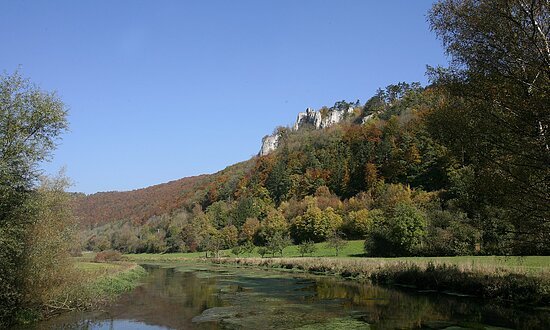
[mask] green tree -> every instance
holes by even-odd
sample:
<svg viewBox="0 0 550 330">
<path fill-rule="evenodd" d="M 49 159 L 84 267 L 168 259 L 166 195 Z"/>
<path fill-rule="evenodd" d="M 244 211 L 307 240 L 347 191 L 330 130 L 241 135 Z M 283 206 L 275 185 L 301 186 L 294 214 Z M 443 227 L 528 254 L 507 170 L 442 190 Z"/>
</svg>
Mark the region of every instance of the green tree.
<svg viewBox="0 0 550 330">
<path fill-rule="evenodd" d="M 435 138 L 449 149 L 460 166 L 471 166 L 478 183 L 477 198 L 482 205 L 470 216 L 478 217 L 484 222 L 491 222 L 489 213 L 482 212 L 488 205 L 489 209 L 502 208 L 502 217 L 499 222 L 512 222 L 509 234 L 515 234 L 518 245 L 522 247 L 517 253 L 548 253 L 550 244 L 550 153 L 550 113 L 547 108 L 550 103 L 550 2 L 543 0 L 511 0 L 507 1 L 491 0 L 466 1 L 442 0 L 433 5 L 428 17 L 432 28 L 441 40 L 452 60 L 450 69 L 434 69 L 431 73 L 439 97 L 432 112 L 427 116 L 429 129 Z"/>
<path fill-rule="evenodd" d="M 347 232 L 349 236 L 354 237 L 363 237 L 371 230 L 373 223 L 372 219 L 369 215 L 370 211 L 366 209 L 362 209 L 358 211 L 353 211 L 349 212 L 347 216 L 347 220 L 345 226 Z"/>
<path fill-rule="evenodd" d="M 245 252 L 244 248 L 241 246 L 234 246 L 231 250 L 231 251 L 234 255 L 238 257 L 240 255 Z"/>
<path fill-rule="evenodd" d="M 393 216 L 390 220 L 390 229 L 393 241 L 398 244 L 401 249 L 407 253 L 412 253 L 421 243 L 423 238 L 426 234 L 427 221 L 424 214 L 411 204 L 405 203 L 398 203 Z"/>
<path fill-rule="evenodd" d="M 208 258 L 208 252 L 212 252 L 213 256 L 217 258 L 219 257 L 219 251 L 223 248 L 224 242 L 223 238 L 220 232 L 213 227 L 205 236 L 202 241 L 202 247 L 205 252 Z"/>
<path fill-rule="evenodd" d="M 257 234 L 260 229 L 261 228 L 260 223 L 257 218 L 248 218 L 243 225 L 241 229 L 241 232 L 239 237 L 241 241 L 248 242 L 253 242 Z"/>
<path fill-rule="evenodd" d="M 301 216 L 296 217 L 292 228 L 294 237 L 299 241 L 308 240 L 312 240 L 317 242 L 322 241 L 328 237 L 332 232 L 341 227 L 343 222 L 342 217 L 335 212 L 330 206 L 323 211 L 313 203 L 310 203 L 305 213 Z"/>
<path fill-rule="evenodd" d="M 399 202 L 387 217 L 380 217 L 375 223 L 365 242 L 365 250 L 367 254 L 374 256 L 404 256 L 418 254 L 421 250 L 422 244 L 427 232 L 427 220 L 425 214 L 411 203 L 403 202 Z"/>
<path fill-rule="evenodd" d="M 260 258 L 264 258 L 264 257 L 268 252 L 268 251 L 267 247 L 266 247 L 261 246 L 260 248 L 259 246 L 257 250 L 258 254 L 262 257 Z"/>
<path fill-rule="evenodd" d="M 35 223 L 38 211 L 34 206 L 33 198 L 36 196 L 33 190 L 39 173 L 38 166 L 41 161 L 47 160 L 55 146 L 57 139 L 67 128 L 66 109 L 64 105 L 55 93 L 44 92 L 17 73 L 0 76 L 0 240 L 2 244 L 0 251 L 0 318 L 0 326 L 10 324 L 24 302 L 25 266 L 28 260 L 26 253 L 33 241 L 26 238 L 30 227 Z"/>
<path fill-rule="evenodd" d="M 223 242 L 225 248 L 231 248 L 237 245 L 238 239 L 238 232 L 237 228 L 233 225 L 231 225 L 224 227 L 220 232 L 221 238 Z"/>
<path fill-rule="evenodd" d="M 291 239 L 288 236 L 284 235 L 280 232 L 276 232 L 276 233 L 268 238 L 267 243 L 267 249 L 271 252 L 274 257 L 276 253 L 279 253 L 281 257 L 283 256 L 283 252 L 285 248 L 291 245 L 292 243 Z"/>
<path fill-rule="evenodd" d="M 206 215 L 210 218 L 211 222 L 217 229 L 221 229 L 230 223 L 230 215 L 231 209 L 227 202 L 223 201 L 217 201 L 210 205 L 206 210 Z"/>
<path fill-rule="evenodd" d="M 348 244 L 348 242 L 343 239 L 342 238 L 336 231 L 335 233 L 328 238 L 326 245 L 328 245 L 326 246 L 335 250 L 335 256 L 339 256 L 340 251 L 345 248 Z"/>
<path fill-rule="evenodd" d="M 308 241 L 304 241 L 299 245 L 298 249 L 302 257 L 307 254 L 311 254 L 315 252 L 317 250 L 316 246 L 314 242 L 310 240 L 306 240 Z"/>
<path fill-rule="evenodd" d="M 282 213 L 279 210 L 272 208 L 269 212 L 266 217 L 261 224 L 260 234 L 264 240 L 268 241 L 272 237 L 278 234 L 282 235 L 286 235 L 288 228 L 288 224 Z"/>
<path fill-rule="evenodd" d="M 256 247 L 252 241 L 247 241 L 242 247 L 243 252 L 247 253 L 247 254 L 249 257 L 251 253 L 253 253 L 256 248 Z"/>
</svg>

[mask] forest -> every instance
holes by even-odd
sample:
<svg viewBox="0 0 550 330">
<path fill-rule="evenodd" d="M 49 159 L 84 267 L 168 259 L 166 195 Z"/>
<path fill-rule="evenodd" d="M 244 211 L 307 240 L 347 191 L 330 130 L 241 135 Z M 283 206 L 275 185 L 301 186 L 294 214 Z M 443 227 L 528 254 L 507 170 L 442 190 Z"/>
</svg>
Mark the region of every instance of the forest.
<svg viewBox="0 0 550 330">
<path fill-rule="evenodd" d="M 548 42 L 547 5 L 535 1 L 530 7 L 521 2 L 465 2 L 458 7 L 453 1 L 444 1 L 434 5 L 428 16 L 431 27 L 442 41 L 452 60 L 450 67 L 428 67 L 429 85 L 402 82 L 380 89 L 364 103 L 340 101 L 333 106 L 320 109 L 322 115 L 333 109 L 353 107 L 354 111 L 337 125 L 320 130 L 305 126 L 296 131 L 286 127 L 278 127 L 279 145 L 275 153 L 251 159 L 205 178 L 171 210 L 157 209 L 153 216 L 136 221 L 132 215 L 110 219 L 114 221 L 85 232 L 82 238 L 84 248 L 94 250 L 116 249 L 126 253 L 194 251 L 216 251 L 237 246 L 272 246 L 274 250 L 281 244 L 324 241 L 330 238 L 365 239 L 365 253 L 369 256 L 412 256 L 486 254 L 511 255 L 548 254 L 550 243 L 550 192 L 550 150 L 548 146 L 550 57 Z M 93 198 L 85 197 L 77 205 L 88 205 Z M 124 204 L 113 204 L 107 215 L 120 208 Z"/>
<path fill-rule="evenodd" d="M 177 210 L 148 218 L 144 223 L 121 219 L 86 232 L 84 249 L 97 250 L 115 249 L 127 253 L 143 253 L 217 251 L 238 246 L 264 246 L 278 249 L 280 244 L 326 241 L 336 236 L 345 239 L 365 239 L 365 251 L 367 256 L 415 256 L 547 254 L 548 238 L 543 231 L 521 232 L 523 223 L 517 220 L 519 210 L 509 207 L 507 200 L 519 196 L 507 196 L 507 185 L 495 186 L 495 180 L 513 179 L 498 176 L 476 160 L 475 150 L 453 150 L 445 139 L 449 131 L 461 123 L 442 121 L 437 105 L 442 106 L 442 87 L 435 84 L 424 88 L 416 84 L 399 83 L 380 90 L 363 105 L 359 106 L 344 122 L 324 130 L 305 127 L 295 132 L 283 127 L 278 129 L 281 143 L 275 152 L 226 169 L 205 180 L 202 187 Z M 465 140 L 469 135 L 456 131 L 452 142 L 462 134 Z M 366 115 L 370 118 L 365 124 L 360 123 Z M 537 220 L 521 217 L 522 221 Z M 342 100 L 334 106 L 342 106 Z"/>
<path fill-rule="evenodd" d="M 60 273 L 69 275 L 69 254 L 79 255 L 82 250 L 133 253 L 203 252 L 216 257 L 221 249 L 233 249 L 237 255 L 260 246 L 266 254 L 281 255 L 284 247 L 294 244 L 306 248 L 320 241 L 336 246 L 345 240 L 364 240 L 364 257 L 492 255 L 548 255 L 550 251 L 550 76 L 550 7 L 546 1 L 466 1 L 444 0 L 434 3 L 427 20 L 451 59 L 449 67 L 427 67 L 428 85 L 402 81 L 379 89 L 363 103 L 342 100 L 319 110 L 323 116 L 332 109 L 354 108 L 340 123 L 324 129 L 278 127 L 275 132 L 279 137 L 277 150 L 265 156 L 257 156 L 213 174 L 187 178 L 134 191 L 99 193 L 91 195 L 65 193 L 66 178 L 44 178 L 38 165 L 51 156 L 60 135 L 68 128 L 66 107 L 56 94 L 42 91 L 16 73 L 0 78 L 0 241 L 3 247 L 0 252 L 0 325 L 13 323 L 15 317 L 43 306 L 65 282 Z"/>
</svg>

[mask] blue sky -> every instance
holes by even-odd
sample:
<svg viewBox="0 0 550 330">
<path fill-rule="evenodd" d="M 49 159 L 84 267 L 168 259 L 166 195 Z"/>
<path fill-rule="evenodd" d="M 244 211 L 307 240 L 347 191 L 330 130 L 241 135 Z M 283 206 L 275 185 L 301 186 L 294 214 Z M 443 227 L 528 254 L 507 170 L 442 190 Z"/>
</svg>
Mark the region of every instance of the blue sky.
<svg viewBox="0 0 550 330">
<path fill-rule="evenodd" d="M 51 162 L 44 165 L 45 172 L 54 173 L 64 165 L 74 185 L 70 190 L 91 193 L 99 191 L 130 190 L 201 173 L 212 173 L 255 155 L 259 150 L 261 138 L 279 125 L 290 125 L 298 112 L 308 107 L 318 108 L 342 99 L 367 101 L 377 88 L 401 81 L 426 83 L 425 65 L 444 65 L 447 61 L 440 43 L 430 31 L 425 16 L 433 1 L 315 1 L 208 1 L 0 1 L 0 70 L 10 73 L 19 67 L 22 74 L 46 90 L 56 90 L 69 109 L 70 132 L 65 134 Z"/>
</svg>

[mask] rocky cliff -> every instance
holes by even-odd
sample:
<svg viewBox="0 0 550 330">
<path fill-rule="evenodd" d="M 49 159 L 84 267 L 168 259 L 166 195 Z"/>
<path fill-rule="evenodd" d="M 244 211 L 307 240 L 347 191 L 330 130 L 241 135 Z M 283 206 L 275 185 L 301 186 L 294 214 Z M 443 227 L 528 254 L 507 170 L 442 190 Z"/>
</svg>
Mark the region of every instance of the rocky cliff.
<svg viewBox="0 0 550 330">
<path fill-rule="evenodd" d="M 349 107 L 344 109 L 334 108 L 329 109 L 325 108 L 319 111 L 316 111 L 308 107 L 305 112 L 299 112 L 296 121 L 292 127 L 293 130 L 298 130 L 303 127 L 310 126 L 316 129 L 321 129 L 329 127 L 340 122 L 349 114 L 353 112 L 353 108 Z M 266 155 L 277 149 L 278 146 L 279 136 L 277 132 L 273 134 L 265 136 L 262 140 L 262 145 L 259 153 L 260 157 Z"/>
<path fill-rule="evenodd" d="M 264 156 L 275 150 L 278 146 L 279 137 L 278 133 L 274 133 L 274 134 L 266 136 L 262 139 L 262 145 L 259 154 L 260 156 Z"/>
</svg>

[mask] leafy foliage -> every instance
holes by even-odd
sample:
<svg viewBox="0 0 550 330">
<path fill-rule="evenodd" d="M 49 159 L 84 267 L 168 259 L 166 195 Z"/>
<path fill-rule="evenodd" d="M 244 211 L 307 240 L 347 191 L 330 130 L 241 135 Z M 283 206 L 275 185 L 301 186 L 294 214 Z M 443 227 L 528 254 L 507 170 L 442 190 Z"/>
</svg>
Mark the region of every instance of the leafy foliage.
<svg viewBox="0 0 550 330">
<path fill-rule="evenodd" d="M 547 108 L 550 103 L 550 4 L 544 0 L 526 1 L 521 0 L 501 1 L 492 0 L 470 1 L 443 0 L 435 4 L 429 14 L 429 20 L 432 28 L 440 38 L 453 62 L 449 69 L 432 69 L 438 101 L 427 117 L 428 127 L 433 137 L 445 145 L 458 162 L 457 170 L 467 169 L 468 179 L 475 178 L 475 184 L 466 187 L 469 191 L 457 198 L 459 202 L 467 204 L 469 216 L 484 221 L 482 239 L 492 245 L 498 242 L 494 235 L 493 224 L 515 241 L 510 248 L 523 253 L 547 253 L 550 240 L 550 160 L 549 143 L 550 113 Z"/>
<path fill-rule="evenodd" d="M 57 276 L 55 272 L 63 272 L 67 264 L 64 255 L 68 255 L 67 245 L 71 218 L 62 191 L 63 183 L 45 182 L 41 189 L 36 190 L 36 183 L 39 178 L 38 164 L 48 158 L 55 145 L 58 137 L 67 127 L 65 107 L 55 94 L 44 92 L 17 73 L 0 77 L 0 239 L 2 247 L 0 251 L 0 326 L 9 325 L 23 308 L 33 308 L 43 303 L 53 289 L 60 285 L 64 276 Z"/>
<path fill-rule="evenodd" d="M 304 241 L 299 245 L 298 249 L 302 257 L 307 254 L 311 255 L 313 253 L 316 251 L 316 247 L 314 242 L 310 240 L 306 241 Z"/>
</svg>

